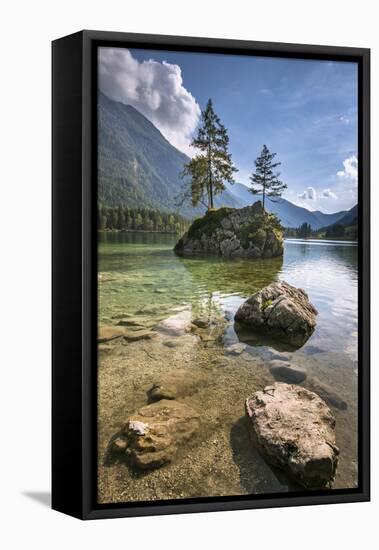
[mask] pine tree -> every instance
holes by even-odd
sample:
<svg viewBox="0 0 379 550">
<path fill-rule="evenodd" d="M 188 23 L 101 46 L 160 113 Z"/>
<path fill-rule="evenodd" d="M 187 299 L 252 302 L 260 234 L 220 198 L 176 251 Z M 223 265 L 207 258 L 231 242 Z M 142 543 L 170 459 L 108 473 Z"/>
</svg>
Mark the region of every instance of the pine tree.
<svg viewBox="0 0 379 550">
<path fill-rule="evenodd" d="M 262 200 L 263 210 L 265 207 L 265 200 L 266 196 L 275 202 L 275 199 L 280 198 L 283 192 L 287 187 L 286 184 L 279 180 L 280 172 L 274 172 L 274 169 L 280 165 L 280 162 L 273 162 L 273 161 L 277 153 L 271 153 L 265 144 L 264 144 L 261 154 L 255 161 L 256 170 L 251 175 L 250 180 L 253 186 L 248 190 L 253 194 L 262 194 Z"/>
<path fill-rule="evenodd" d="M 310 224 L 306 222 L 305 222 L 297 229 L 298 237 L 303 238 L 308 238 L 312 236 L 312 229 Z"/>
<path fill-rule="evenodd" d="M 120 205 L 117 209 L 117 226 L 116 224 L 117 229 L 122 230 L 125 228 L 125 218 L 123 209 Z"/>
<path fill-rule="evenodd" d="M 118 219 L 117 213 L 115 209 L 111 209 L 110 212 L 110 217 L 109 215 L 108 221 L 109 229 L 117 229 L 117 225 Z"/>
<path fill-rule="evenodd" d="M 183 177 L 190 176 L 188 187 L 184 192 L 183 201 L 191 199 L 192 206 L 196 207 L 200 203 L 210 209 L 214 207 L 214 196 L 221 193 L 225 190 L 225 182 L 234 183 L 233 173 L 237 171 L 232 162 L 231 155 L 228 150 L 229 142 L 229 138 L 226 129 L 214 111 L 211 99 L 209 99 L 206 108 L 202 113 L 202 123 L 198 130 L 197 136 L 192 140 L 191 145 L 201 152 L 193 157 L 189 163 L 185 165 L 183 172 Z"/>
</svg>

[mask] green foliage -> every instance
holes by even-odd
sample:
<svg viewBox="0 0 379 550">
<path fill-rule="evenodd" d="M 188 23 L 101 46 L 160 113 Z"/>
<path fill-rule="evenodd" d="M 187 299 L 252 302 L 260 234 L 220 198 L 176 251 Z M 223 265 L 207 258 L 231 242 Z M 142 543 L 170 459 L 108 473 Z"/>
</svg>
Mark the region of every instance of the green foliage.
<svg viewBox="0 0 379 550">
<path fill-rule="evenodd" d="M 263 248 L 264 246 L 269 232 L 274 232 L 276 237 L 281 241 L 283 238 L 283 229 L 277 216 L 274 214 L 263 211 L 254 215 L 249 223 L 244 225 L 241 229 L 239 234 L 241 242 L 241 244 L 244 248 L 248 248 L 250 242 L 259 248 Z"/>
<path fill-rule="evenodd" d="M 153 231 L 182 234 L 188 229 L 189 221 L 176 213 L 166 213 L 144 208 L 130 209 L 127 207 L 117 206 L 119 207 L 110 207 L 103 205 L 99 205 L 98 212 L 98 230 L 134 230 Z"/>
<path fill-rule="evenodd" d="M 298 228 L 298 237 L 301 238 L 310 238 L 312 235 L 312 229 L 310 224 L 305 222 Z"/>
<path fill-rule="evenodd" d="M 273 300 L 269 299 L 269 300 L 264 301 L 262 305 L 262 311 L 263 311 L 269 307 L 271 304 L 272 306 Z"/>
<path fill-rule="evenodd" d="M 266 242 L 267 234 L 265 230 L 261 228 L 260 228 L 253 234 L 249 235 L 249 236 L 251 240 L 258 248 L 262 248 Z"/>
<path fill-rule="evenodd" d="M 357 240 L 358 238 L 358 225 L 353 225 L 345 227 L 345 236 L 347 240 Z"/>
<path fill-rule="evenodd" d="M 285 237 L 303 238 L 326 239 L 344 239 L 353 241 L 358 239 L 358 225 L 345 225 L 338 223 L 327 227 L 314 230 L 311 228 L 310 224 L 305 223 L 297 228 L 285 228 Z"/>
<path fill-rule="evenodd" d="M 259 157 L 255 161 L 256 170 L 251 175 L 250 179 L 252 186 L 249 190 L 253 194 L 262 194 L 262 200 L 263 208 L 265 208 L 265 200 L 266 196 L 272 200 L 279 199 L 287 186 L 286 184 L 279 180 L 280 172 L 274 172 L 274 169 L 280 165 L 280 162 L 272 162 L 276 155 L 276 153 L 271 153 L 265 144 Z"/>
<path fill-rule="evenodd" d="M 325 234 L 326 238 L 336 238 L 343 237 L 345 234 L 345 229 L 343 225 L 337 223 L 327 228 Z"/>
<path fill-rule="evenodd" d="M 181 199 L 182 203 L 190 201 L 194 208 L 200 204 L 211 209 L 214 207 L 214 197 L 225 190 L 225 182 L 234 183 L 233 173 L 237 171 L 232 162 L 231 155 L 228 150 L 229 142 L 229 138 L 226 129 L 214 111 L 211 99 L 209 99 L 206 108 L 202 113 L 202 123 L 198 130 L 197 136 L 192 140 L 191 145 L 200 152 L 195 156 L 185 165 L 182 173 L 182 177 L 187 179 L 187 184 Z"/>
<path fill-rule="evenodd" d="M 195 220 L 191 225 L 188 231 L 188 236 L 195 239 L 200 238 L 203 233 L 209 235 L 213 233 L 220 225 L 221 220 L 229 213 L 236 209 L 227 207 L 223 207 L 218 209 L 208 210 L 204 216 Z"/>
</svg>

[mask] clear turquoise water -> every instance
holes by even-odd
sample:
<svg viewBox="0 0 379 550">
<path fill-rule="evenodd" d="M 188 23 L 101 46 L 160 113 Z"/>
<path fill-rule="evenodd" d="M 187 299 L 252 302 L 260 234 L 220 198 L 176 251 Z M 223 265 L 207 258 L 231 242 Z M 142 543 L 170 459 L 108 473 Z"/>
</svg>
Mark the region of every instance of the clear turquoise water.
<svg viewBox="0 0 379 550">
<path fill-rule="evenodd" d="M 225 311 L 231 317 L 242 302 L 257 290 L 275 280 L 285 280 L 291 284 L 304 289 L 319 312 L 316 331 L 299 352 L 313 354 L 317 349 L 321 352 L 335 352 L 353 361 L 357 361 L 357 247 L 355 243 L 336 241 L 286 240 L 284 259 L 260 260 L 224 260 L 217 258 L 179 258 L 171 251 L 176 241 L 176 235 L 140 233 L 104 233 L 100 235 L 99 254 L 99 272 L 114 278 L 106 285 L 100 285 L 100 323 L 107 323 L 114 314 L 123 312 L 134 313 L 147 304 L 160 306 L 159 317 L 167 317 L 177 305 L 189 305 L 195 314 L 208 312 L 214 309 Z M 232 329 L 226 336 L 228 342 L 239 340 Z"/>
<path fill-rule="evenodd" d="M 341 452 L 335 487 L 351 487 L 357 483 L 357 375 L 358 371 L 357 352 L 358 249 L 356 243 L 286 239 L 284 257 L 267 260 L 225 260 L 218 258 L 179 258 L 172 251 L 177 239 L 175 235 L 140 233 L 100 233 L 99 238 L 99 324 L 111 324 L 124 315 L 141 315 L 150 327 L 182 308 L 190 310 L 193 317 L 214 312 L 224 314 L 230 320 L 223 338 L 225 346 L 239 341 L 240 336 L 234 331 L 233 316 L 240 304 L 257 290 L 276 280 L 283 280 L 306 291 L 319 313 L 315 331 L 303 347 L 291 352 L 291 362 L 306 369 L 308 384 L 313 379 L 326 386 L 348 405 L 344 410 L 335 407 L 337 442 Z M 284 349 L 279 344 L 263 342 L 257 338 L 250 341 L 247 352 L 265 363 L 272 351 Z M 207 388 L 216 395 L 229 384 L 236 385 L 232 372 L 230 382 L 227 378 L 229 372 L 226 368 Z M 241 383 L 249 378 L 249 368 L 235 361 Z M 264 481 L 264 471 L 260 472 L 256 464 L 250 464 L 248 470 Z M 277 485 L 265 481 L 265 490 L 277 490 Z M 193 473 L 192 485 L 205 482 Z M 246 394 L 246 383 L 241 392 L 242 405 Z M 140 374 L 148 378 L 147 364 Z M 233 410 L 233 423 L 240 413 Z M 227 448 L 219 452 L 229 453 Z M 145 360 L 146 354 L 142 353 L 141 358 Z M 226 431 L 232 427 L 225 424 Z M 257 490 L 253 482 L 252 491 Z M 224 354 L 215 349 L 214 353 Z"/>
</svg>

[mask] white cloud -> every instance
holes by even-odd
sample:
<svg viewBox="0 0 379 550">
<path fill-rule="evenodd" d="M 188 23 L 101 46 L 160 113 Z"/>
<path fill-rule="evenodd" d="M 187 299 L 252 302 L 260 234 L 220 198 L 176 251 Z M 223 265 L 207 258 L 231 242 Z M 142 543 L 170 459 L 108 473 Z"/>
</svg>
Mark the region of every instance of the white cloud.
<svg viewBox="0 0 379 550">
<path fill-rule="evenodd" d="M 302 192 L 304 193 L 299 194 L 298 197 L 299 198 L 303 200 L 316 200 L 317 198 L 317 193 L 314 187 L 308 187 Z"/>
<path fill-rule="evenodd" d="M 339 118 L 340 122 L 344 123 L 344 124 L 348 125 L 350 124 L 350 120 L 347 116 L 341 115 Z"/>
<path fill-rule="evenodd" d="M 200 108 L 194 97 L 184 86 L 180 66 L 164 62 L 158 62 L 151 59 L 147 61 L 140 62 L 132 56 L 129 50 L 122 48 L 99 48 L 99 89 L 110 98 L 133 106 L 148 118 L 174 146 L 192 156 L 194 152 L 190 145 L 191 136 L 197 125 L 201 112 Z"/>
<path fill-rule="evenodd" d="M 335 199 L 339 198 L 337 196 L 332 190 L 328 188 L 323 190 L 320 195 L 320 198 L 330 198 Z"/>
<path fill-rule="evenodd" d="M 352 180 L 356 185 L 358 178 L 358 160 L 356 155 L 352 155 L 343 161 L 344 170 L 337 171 L 337 176 L 347 179 Z"/>
</svg>

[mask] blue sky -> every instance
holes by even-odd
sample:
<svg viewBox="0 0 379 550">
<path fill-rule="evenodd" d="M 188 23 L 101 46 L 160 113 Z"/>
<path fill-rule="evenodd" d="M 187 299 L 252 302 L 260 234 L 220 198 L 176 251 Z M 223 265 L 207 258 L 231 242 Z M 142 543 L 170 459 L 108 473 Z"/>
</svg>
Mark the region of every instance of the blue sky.
<svg viewBox="0 0 379 550">
<path fill-rule="evenodd" d="M 236 180 L 248 185 L 250 172 L 254 169 L 254 161 L 265 143 L 281 163 L 281 179 L 289 186 L 284 197 L 309 209 L 333 212 L 352 207 L 357 201 L 357 65 L 353 63 L 191 53 L 141 50 L 120 50 L 102 47 L 99 57 L 99 85 L 103 92 L 117 100 L 132 104 L 146 115 L 176 147 L 191 155 L 189 142 L 197 127 L 201 110 L 211 96 L 216 111 L 229 133 L 232 157 L 239 171 L 236 175 Z"/>
</svg>

